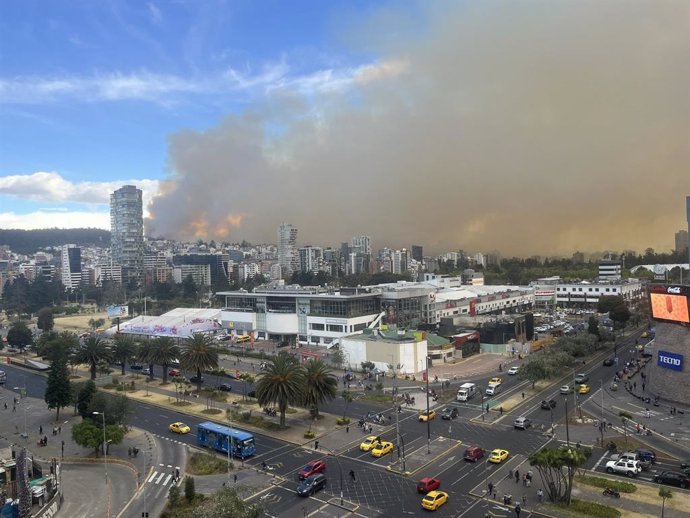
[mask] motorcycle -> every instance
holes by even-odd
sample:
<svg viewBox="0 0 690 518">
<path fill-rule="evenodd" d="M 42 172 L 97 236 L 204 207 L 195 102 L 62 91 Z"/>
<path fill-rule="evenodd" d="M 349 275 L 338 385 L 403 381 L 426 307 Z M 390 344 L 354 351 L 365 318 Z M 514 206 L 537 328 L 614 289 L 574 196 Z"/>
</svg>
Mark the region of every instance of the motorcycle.
<svg viewBox="0 0 690 518">
<path fill-rule="evenodd" d="M 620 494 L 617 490 L 610 488 L 605 488 L 602 493 L 605 496 L 609 496 L 615 498 L 620 498 Z"/>
</svg>

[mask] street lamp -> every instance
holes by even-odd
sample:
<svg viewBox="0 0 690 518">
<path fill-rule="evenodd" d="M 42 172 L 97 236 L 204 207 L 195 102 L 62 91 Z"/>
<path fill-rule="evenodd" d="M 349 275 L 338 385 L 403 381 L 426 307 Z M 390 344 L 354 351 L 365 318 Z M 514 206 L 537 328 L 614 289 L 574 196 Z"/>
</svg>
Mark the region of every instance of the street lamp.
<svg viewBox="0 0 690 518">
<path fill-rule="evenodd" d="M 426 366 L 426 413 L 427 435 L 427 453 L 430 454 L 430 423 L 429 412 L 430 412 L 429 401 L 429 356 L 425 356 Z"/>
<path fill-rule="evenodd" d="M 102 419 L 103 431 L 103 445 L 104 459 L 105 479 L 106 485 L 108 481 L 107 460 L 107 450 L 106 433 L 105 416 L 105 412 L 101 412 L 93 411 L 92 414 L 95 415 L 101 415 Z"/>
<path fill-rule="evenodd" d="M 565 415 L 566 435 L 566 440 L 568 449 L 570 447 L 569 440 L 569 435 L 568 414 L 568 410 L 567 399 L 568 401 L 567 395 L 564 400 L 565 404 Z"/>
</svg>

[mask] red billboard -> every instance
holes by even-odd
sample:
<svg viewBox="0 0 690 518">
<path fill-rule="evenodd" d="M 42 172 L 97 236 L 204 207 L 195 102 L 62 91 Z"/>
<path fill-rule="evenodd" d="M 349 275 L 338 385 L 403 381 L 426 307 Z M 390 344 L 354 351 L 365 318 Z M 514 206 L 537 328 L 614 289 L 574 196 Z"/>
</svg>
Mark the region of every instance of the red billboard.
<svg viewBox="0 0 690 518">
<path fill-rule="evenodd" d="M 649 285 L 649 297 L 652 316 L 655 320 L 684 324 L 690 324 L 690 314 L 688 297 L 689 295 L 687 286 L 664 285 Z"/>
</svg>

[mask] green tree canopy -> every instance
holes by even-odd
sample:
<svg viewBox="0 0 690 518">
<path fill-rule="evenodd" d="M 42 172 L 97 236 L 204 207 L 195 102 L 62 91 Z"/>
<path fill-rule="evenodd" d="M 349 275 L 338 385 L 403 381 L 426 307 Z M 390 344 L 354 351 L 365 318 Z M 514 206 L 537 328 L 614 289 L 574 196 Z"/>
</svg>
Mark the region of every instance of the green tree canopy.
<svg viewBox="0 0 690 518">
<path fill-rule="evenodd" d="M 96 377 L 97 366 L 102 361 L 109 361 L 111 358 L 111 353 L 104 341 L 94 335 L 90 335 L 85 341 L 77 350 L 75 356 L 75 361 L 81 364 L 88 364 L 90 367 L 91 378 L 93 381 Z"/>
<path fill-rule="evenodd" d="M 126 363 L 131 361 L 137 356 L 138 346 L 134 339 L 127 335 L 119 334 L 116 335 L 112 349 L 112 354 L 113 360 L 120 364 L 121 368 L 121 374 L 125 375 L 125 367 Z"/>
<path fill-rule="evenodd" d="M 540 475 L 549 500 L 556 503 L 565 503 L 569 505 L 571 496 L 573 479 L 577 468 L 585 463 L 591 453 L 591 449 L 563 448 L 556 449 L 548 448 L 541 449 L 529 456 L 528 460 L 531 466 L 535 467 Z"/>
<path fill-rule="evenodd" d="M 54 319 L 53 312 L 52 308 L 47 307 L 42 309 L 38 312 L 37 319 L 37 327 L 43 331 L 46 332 L 52 331 L 54 324 Z"/>
<path fill-rule="evenodd" d="M 318 417 L 319 413 L 319 405 L 324 402 L 334 399 L 337 393 L 337 380 L 328 366 L 320 359 L 310 359 L 304 365 L 305 387 L 304 393 L 305 397 L 305 405 L 313 411 L 314 417 Z"/>
<path fill-rule="evenodd" d="M 211 337 L 208 335 L 200 333 L 196 333 L 192 337 L 185 340 L 182 346 L 180 357 L 181 365 L 186 369 L 195 371 L 198 378 L 197 388 L 200 390 L 202 370 L 207 370 L 216 369 L 218 365 L 218 350 Z"/>
<path fill-rule="evenodd" d="M 48 376 L 44 397 L 49 409 L 57 409 L 56 417 L 56 421 L 59 421 L 60 409 L 70 404 L 71 400 L 71 391 L 69 373 L 66 356 L 57 355 L 52 361 Z"/>
<path fill-rule="evenodd" d="M 31 331 L 23 321 L 18 321 L 13 324 L 8 331 L 7 337 L 8 343 L 11 346 L 17 347 L 23 352 L 25 347 L 33 343 L 33 336 Z"/>
<path fill-rule="evenodd" d="M 81 384 L 81 387 L 78 393 L 76 404 L 79 414 L 84 418 L 90 417 L 90 408 L 91 402 L 97 390 L 95 384 L 91 379 L 86 382 Z"/>
<path fill-rule="evenodd" d="M 257 398 L 261 406 L 271 403 L 277 404 L 280 416 L 280 427 L 285 428 L 285 416 L 289 404 L 300 405 L 304 403 L 305 376 L 304 371 L 297 358 L 285 351 L 281 351 L 278 355 L 268 362 L 266 371 L 260 373 L 256 388 Z"/>
</svg>

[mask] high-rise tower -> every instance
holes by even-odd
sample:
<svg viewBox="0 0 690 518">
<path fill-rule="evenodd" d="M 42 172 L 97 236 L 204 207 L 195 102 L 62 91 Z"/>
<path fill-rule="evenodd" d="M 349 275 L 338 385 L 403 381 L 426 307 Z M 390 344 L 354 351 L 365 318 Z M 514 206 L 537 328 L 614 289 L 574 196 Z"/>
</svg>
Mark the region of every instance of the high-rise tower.
<svg viewBox="0 0 690 518">
<path fill-rule="evenodd" d="M 298 229 L 291 224 L 283 223 L 278 227 L 278 260 L 281 267 L 283 278 L 290 278 L 294 272 L 299 270 L 299 254 L 296 246 Z"/>
<path fill-rule="evenodd" d="M 140 283 L 143 277 L 144 255 L 143 228 L 143 214 L 142 191 L 134 186 L 126 185 L 112 193 L 110 197 L 111 231 L 111 254 L 113 263 L 122 266 L 122 283 L 127 283 L 134 280 Z"/>
<path fill-rule="evenodd" d="M 69 244 L 62 247 L 62 257 L 61 262 L 62 274 L 62 282 L 66 290 L 70 290 L 79 287 L 82 279 L 81 254 L 81 248 L 80 248 L 73 244 Z"/>
</svg>

